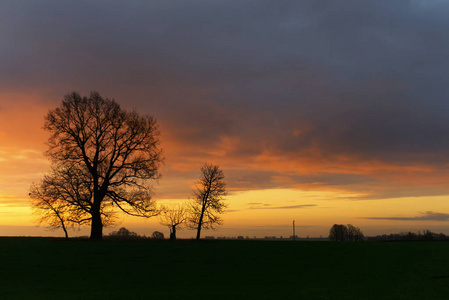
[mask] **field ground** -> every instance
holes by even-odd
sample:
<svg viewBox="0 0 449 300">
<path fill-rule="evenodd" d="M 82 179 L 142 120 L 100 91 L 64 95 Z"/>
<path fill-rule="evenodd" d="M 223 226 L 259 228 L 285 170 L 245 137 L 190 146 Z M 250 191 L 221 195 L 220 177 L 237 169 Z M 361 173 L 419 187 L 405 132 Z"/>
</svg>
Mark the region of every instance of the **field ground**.
<svg viewBox="0 0 449 300">
<path fill-rule="evenodd" d="M 115 241 L 93 242 L 82 240 L 64 240 L 48 238 L 0 238 L 0 299 L 220 299 L 424 299 L 449 299 L 449 242 L 398 242 L 394 243 L 370 242 L 351 243 L 347 242 L 242 241 L 211 241 L 205 242 L 183 241 L 174 242 L 162 241 Z"/>
</svg>

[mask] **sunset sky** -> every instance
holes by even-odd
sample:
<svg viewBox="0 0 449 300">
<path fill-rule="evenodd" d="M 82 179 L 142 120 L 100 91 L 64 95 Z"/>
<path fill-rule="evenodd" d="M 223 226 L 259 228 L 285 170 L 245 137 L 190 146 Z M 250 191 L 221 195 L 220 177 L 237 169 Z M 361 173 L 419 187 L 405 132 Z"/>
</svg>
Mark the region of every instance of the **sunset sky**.
<svg viewBox="0 0 449 300">
<path fill-rule="evenodd" d="M 35 224 L 28 196 L 30 185 L 40 180 L 50 165 L 44 154 L 48 135 L 42 128 L 46 112 L 60 105 L 65 94 L 75 90 L 85 96 L 95 89 L 104 97 L 113 98 L 124 108 L 155 117 L 159 121 L 165 158 L 161 180 L 154 185 L 154 198 L 161 203 L 183 202 L 190 197 L 201 166 L 206 162 L 218 164 L 224 171 L 228 185 L 228 212 L 223 216 L 224 224 L 216 231 L 206 231 L 203 235 L 226 236 L 290 236 L 293 219 L 299 236 L 326 236 L 334 223 L 356 225 L 367 235 L 428 229 L 449 234 L 449 20 L 449 2 L 440 0 L 324 1 L 31 1 L 1 1 L 0 10 L 0 235 L 62 235 L 62 231 L 47 231 Z M 123 226 L 140 234 L 161 230 L 168 236 L 168 230 L 158 225 L 157 219 L 123 217 L 115 227 L 106 229 L 106 233 Z M 182 230 L 180 237 L 194 237 L 194 231 Z M 88 234 L 87 229 L 70 235 Z"/>
</svg>

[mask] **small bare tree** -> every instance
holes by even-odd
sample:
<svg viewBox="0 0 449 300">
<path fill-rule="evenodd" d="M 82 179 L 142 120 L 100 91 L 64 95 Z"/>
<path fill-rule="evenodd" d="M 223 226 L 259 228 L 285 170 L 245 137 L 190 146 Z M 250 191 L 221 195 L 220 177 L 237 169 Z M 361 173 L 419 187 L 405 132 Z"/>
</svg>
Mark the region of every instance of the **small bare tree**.
<svg viewBox="0 0 449 300">
<path fill-rule="evenodd" d="M 168 227 L 170 231 L 170 240 L 176 240 L 176 234 L 177 230 L 181 229 L 187 219 L 187 210 L 185 205 L 181 204 L 175 204 L 177 205 L 165 206 L 162 208 L 162 212 L 159 217 L 159 222 L 160 224 Z"/>
<path fill-rule="evenodd" d="M 68 235 L 67 229 L 71 227 L 77 227 L 86 224 L 91 220 L 86 205 L 88 200 L 92 196 L 90 179 L 78 169 L 74 167 L 63 165 L 54 165 L 49 173 L 45 175 L 40 184 L 33 184 L 30 190 L 30 196 L 32 200 L 32 205 L 33 213 L 38 216 L 38 223 L 43 224 L 47 224 L 50 228 L 55 229 L 62 228 L 67 239 Z"/>
<path fill-rule="evenodd" d="M 38 217 L 37 221 L 40 225 L 44 223 L 48 225 L 50 229 L 57 229 L 62 228 L 64 232 L 66 240 L 69 238 L 67 228 L 69 221 L 68 222 L 69 215 L 65 203 L 47 194 L 42 194 L 39 186 L 32 186 L 30 196 L 33 195 L 32 205 L 33 211 Z"/>
<path fill-rule="evenodd" d="M 225 177 L 223 171 L 219 169 L 219 165 L 205 164 L 201 169 L 201 178 L 198 182 L 195 190 L 194 191 L 194 197 L 191 201 L 189 207 L 189 227 L 197 230 L 196 239 L 199 241 L 202 229 L 214 229 L 216 225 L 221 225 L 222 221 L 219 215 L 222 214 L 227 206 L 223 201 L 226 194 L 226 184 L 224 180 Z"/>
</svg>

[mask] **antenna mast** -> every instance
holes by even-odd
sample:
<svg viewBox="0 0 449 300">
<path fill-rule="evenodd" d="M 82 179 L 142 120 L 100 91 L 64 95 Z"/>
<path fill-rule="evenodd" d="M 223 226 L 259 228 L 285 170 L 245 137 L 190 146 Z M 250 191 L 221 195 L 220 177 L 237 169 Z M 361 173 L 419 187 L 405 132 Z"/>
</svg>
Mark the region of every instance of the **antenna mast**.
<svg viewBox="0 0 449 300">
<path fill-rule="evenodd" d="M 293 240 L 297 239 L 296 238 L 295 231 L 295 220 L 293 220 Z"/>
</svg>

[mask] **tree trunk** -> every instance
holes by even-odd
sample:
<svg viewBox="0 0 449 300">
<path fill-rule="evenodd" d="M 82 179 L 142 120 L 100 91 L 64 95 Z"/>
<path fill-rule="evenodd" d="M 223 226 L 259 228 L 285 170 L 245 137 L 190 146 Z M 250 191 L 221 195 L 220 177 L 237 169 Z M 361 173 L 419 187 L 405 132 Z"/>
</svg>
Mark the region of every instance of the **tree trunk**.
<svg viewBox="0 0 449 300">
<path fill-rule="evenodd" d="M 176 240 L 176 226 L 172 226 L 172 231 L 171 235 L 170 240 L 174 240 L 172 241 Z"/>
<path fill-rule="evenodd" d="M 200 240 L 200 236 L 203 223 L 204 209 L 203 210 L 200 216 L 200 218 L 198 224 L 197 233 L 196 240 Z"/>
<path fill-rule="evenodd" d="M 91 234 L 90 237 L 91 240 L 102 240 L 102 232 L 103 226 L 100 212 L 95 211 L 95 212 L 92 213 Z"/>
<path fill-rule="evenodd" d="M 62 228 L 65 234 L 65 239 L 68 240 L 69 239 L 67 230 L 63 222 L 62 224 Z"/>
<path fill-rule="evenodd" d="M 206 205 L 208 201 L 210 192 L 210 182 L 209 184 L 206 192 L 203 196 L 202 201 L 202 208 L 201 213 L 198 224 L 196 240 L 200 240 L 200 236 L 203 223 L 203 219 L 206 208 Z"/>
<path fill-rule="evenodd" d="M 200 240 L 201 228 L 202 226 L 201 225 L 203 224 L 199 223 L 197 230 L 197 233 L 196 240 Z"/>
<path fill-rule="evenodd" d="M 61 222 L 61 226 L 65 234 L 65 237 L 68 241 L 68 234 L 67 230 L 65 226 L 64 220 L 61 216 L 58 211 L 53 208 L 53 210 L 60 221 Z"/>
</svg>

